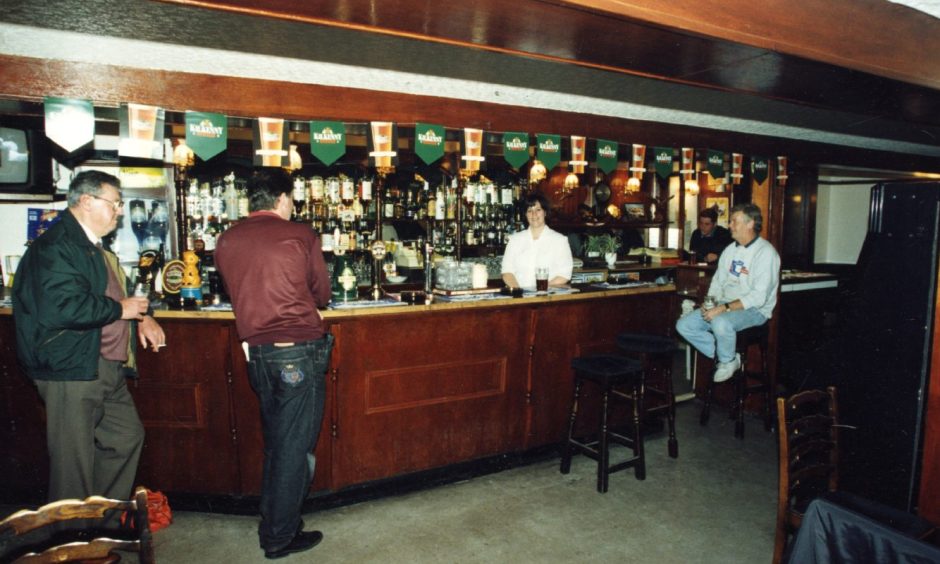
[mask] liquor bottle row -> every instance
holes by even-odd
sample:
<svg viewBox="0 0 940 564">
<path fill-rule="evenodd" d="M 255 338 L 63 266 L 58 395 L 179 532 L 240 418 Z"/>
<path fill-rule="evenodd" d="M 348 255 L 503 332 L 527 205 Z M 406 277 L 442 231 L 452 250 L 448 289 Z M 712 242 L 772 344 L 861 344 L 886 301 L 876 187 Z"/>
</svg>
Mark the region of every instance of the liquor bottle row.
<svg viewBox="0 0 940 564">
<path fill-rule="evenodd" d="M 187 249 L 214 251 L 217 237 L 240 218 L 248 216 L 248 197 L 244 182 L 236 179 L 233 172 L 222 179 L 200 182 L 195 178 L 191 178 L 185 197 L 185 218 L 187 230 Z"/>
<path fill-rule="evenodd" d="M 510 234 L 524 228 L 525 210 L 521 201 L 525 189 L 522 184 L 497 185 L 489 181 L 469 182 L 452 178 L 433 188 L 419 175 L 405 186 L 390 182 L 382 191 L 381 198 L 374 198 L 373 179 L 367 176 L 356 178 L 341 174 L 334 176 L 295 176 L 291 196 L 293 203 L 292 221 L 308 224 L 322 236 L 324 250 L 328 252 L 337 247 L 347 251 L 366 250 L 370 241 L 376 238 L 375 227 L 379 214 L 386 225 L 412 221 L 420 224 L 419 232 L 444 254 L 453 254 L 458 248 L 474 247 L 485 250 L 485 254 L 497 254 L 504 248 Z M 248 215 L 248 198 L 244 180 L 232 174 L 210 181 L 190 178 L 185 195 L 186 248 L 213 252 L 218 236 L 240 218 Z"/>
</svg>

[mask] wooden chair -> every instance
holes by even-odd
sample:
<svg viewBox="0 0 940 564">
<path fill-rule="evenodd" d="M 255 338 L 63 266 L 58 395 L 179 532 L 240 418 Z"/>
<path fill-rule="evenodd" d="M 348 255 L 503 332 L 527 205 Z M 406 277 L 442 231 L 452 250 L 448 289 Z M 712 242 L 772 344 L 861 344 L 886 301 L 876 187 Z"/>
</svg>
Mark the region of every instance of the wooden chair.
<svg viewBox="0 0 940 564">
<path fill-rule="evenodd" d="M 802 522 L 803 514 L 811 500 L 828 491 L 835 491 L 838 487 L 838 426 L 836 390 L 830 386 L 826 391 L 812 390 L 799 393 L 788 398 L 777 398 L 779 469 L 777 519 L 773 563 L 781 562 L 788 535 L 796 531 Z"/>
<path fill-rule="evenodd" d="M 904 535 L 917 539 L 926 539 L 936 531 L 933 524 L 917 516 L 847 492 L 839 491 L 839 431 L 837 392 L 833 386 L 824 390 L 803 391 L 788 398 L 777 398 L 779 465 L 778 500 L 773 563 L 782 562 L 789 535 L 794 534 L 802 523 L 804 513 L 811 502 L 818 497 L 822 497 L 892 528 Z"/>
<path fill-rule="evenodd" d="M 26 541 L 38 535 L 34 534 L 27 537 L 27 533 L 47 531 L 46 540 L 40 544 L 28 544 L 0 557 L 5 563 L 12 556 L 15 564 L 39 564 L 69 562 L 119 562 L 121 557 L 112 551 L 118 550 L 138 552 L 141 564 L 155 563 L 148 514 L 146 489 L 138 486 L 132 499 L 125 501 L 92 496 L 82 500 L 73 499 L 56 501 L 43 506 L 36 510 L 21 510 L 0 521 L 0 538 L 12 537 Z M 95 526 L 114 512 L 126 512 L 129 528 L 125 531 L 107 531 Z M 62 534 L 58 532 L 63 524 L 81 518 L 82 529 L 66 529 Z M 110 538 L 114 536 L 124 537 L 128 532 L 128 538 Z"/>
</svg>

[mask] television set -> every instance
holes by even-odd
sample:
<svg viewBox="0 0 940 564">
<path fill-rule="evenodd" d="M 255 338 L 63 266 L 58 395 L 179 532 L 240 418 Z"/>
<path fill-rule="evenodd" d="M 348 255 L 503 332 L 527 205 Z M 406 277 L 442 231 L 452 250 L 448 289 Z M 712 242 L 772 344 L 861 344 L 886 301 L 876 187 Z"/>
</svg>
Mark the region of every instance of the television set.
<svg viewBox="0 0 940 564">
<path fill-rule="evenodd" d="M 39 201 L 52 201 L 56 189 L 52 179 L 52 160 L 48 141 L 41 130 L 20 125 L 0 122 L 0 200 Z"/>
</svg>

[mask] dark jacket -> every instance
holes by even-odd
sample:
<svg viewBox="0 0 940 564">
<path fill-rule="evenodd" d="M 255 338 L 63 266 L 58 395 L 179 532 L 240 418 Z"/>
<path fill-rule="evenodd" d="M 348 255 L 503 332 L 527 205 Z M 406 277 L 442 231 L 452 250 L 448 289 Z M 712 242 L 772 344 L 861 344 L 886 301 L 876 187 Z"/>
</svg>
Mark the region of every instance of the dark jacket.
<svg viewBox="0 0 940 564">
<path fill-rule="evenodd" d="M 33 242 L 24 255 L 15 274 L 12 300 L 19 359 L 29 377 L 35 380 L 96 380 L 102 327 L 122 317 L 122 305 L 105 296 L 108 280 L 108 270 L 100 251 L 89 239 L 73 214 L 66 209 L 61 220 Z M 129 347 L 134 348 L 134 323 L 132 323 Z M 134 355 L 129 354 L 129 365 L 133 364 Z"/>
<path fill-rule="evenodd" d="M 704 262 L 707 254 L 713 253 L 719 256 L 727 246 L 733 242 L 729 229 L 716 225 L 709 237 L 703 237 L 700 230 L 697 229 L 693 232 L 690 243 L 690 252 L 696 253 L 698 261 Z"/>
</svg>

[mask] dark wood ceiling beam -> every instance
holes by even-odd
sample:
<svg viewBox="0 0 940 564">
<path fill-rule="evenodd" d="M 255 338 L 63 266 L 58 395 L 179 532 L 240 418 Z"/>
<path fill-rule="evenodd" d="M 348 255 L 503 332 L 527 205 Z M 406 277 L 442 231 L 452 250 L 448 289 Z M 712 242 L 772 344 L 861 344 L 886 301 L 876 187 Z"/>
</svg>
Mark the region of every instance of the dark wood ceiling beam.
<svg viewBox="0 0 940 564">
<path fill-rule="evenodd" d="M 675 125 L 551 110 L 351 88 L 167 71 L 154 71 L 90 63 L 81 63 L 0 55 L 0 68 L 4 68 L 4 81 L 0 82 L 0 98 L 40 101 L 44 95 L 89 99 L 102 106 L 131 102 L 156 105 L 174 111 L 192 110 L 218 112 L 234 117 L 280 117 L 292 120 L 331 119 L 353 122 L 388 120 L 403 123 L 426 121 L 453 128 L 476 127 L 489 131 L 548 131 L 563 135 L 577 135 L 614 140 L 623 144 L 641 143 L 653 146 L 692 147 L 741 152 L 751 155 L 788 155 L 792 161 L 813 164 L 825 163 L 859 167 L 932 172 L 936 170 L 936 159 L 925 157 Z"/>
<path fill-rule="evenodd" d="M 325 0 L 298 3 L 291 0 L 156 0 L 161 2 L 361 31 L 569 64 L 774 99 L 808 106 L 917 123 L 940 125 L 940 58 L 931 55 L 940 51 L 940 21 L 883 0 L 837 0 L 811 3 L 780 0 L 678 0 L 672 3 L 655 0 L 479 0 L 468 2 Z"/>
<path fill-rule="evenodd" d="M 656 0 L 555 0 L 559 4 L 576 6 L 594 13 L 606 13 L 676 29 L 827 63 L 940 90 L 940 20 L 905 6 L 881 0 L 832 0 L 805 2 L 786 0 L 674 0 L 667 2 Z"/>
</svg>

